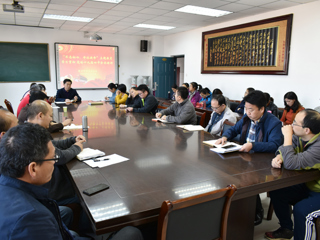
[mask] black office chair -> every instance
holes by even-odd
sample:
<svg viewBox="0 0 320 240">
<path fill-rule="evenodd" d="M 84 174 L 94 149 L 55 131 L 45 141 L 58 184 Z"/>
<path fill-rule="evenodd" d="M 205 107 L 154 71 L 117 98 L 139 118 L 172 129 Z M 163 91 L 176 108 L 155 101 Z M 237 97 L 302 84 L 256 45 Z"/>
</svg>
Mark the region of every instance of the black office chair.
<svg viewBox="0 0 320 240">
<path fill-rule="evenodd" d="M 204 112 L 200 112 L 196 111 L 197 119 L 197 125 L 200 125 L 205 128 L 206 127 L 205 125 L 205 121 L 206 113 Z"/>
<path fill-rule="evenodd" d="M 235 185 L 229 185 L 228 187 L 221 189 L 198 195 L 174 201 L 164 201 L 162 205 L 158 221 L 158 232 L 157 239 L 160 240 L 193 240 L 197 239 L 206 240 L 225 240 L 227 231 L 227 221 L 231 199 L 237 189 Z"/>
</svg>

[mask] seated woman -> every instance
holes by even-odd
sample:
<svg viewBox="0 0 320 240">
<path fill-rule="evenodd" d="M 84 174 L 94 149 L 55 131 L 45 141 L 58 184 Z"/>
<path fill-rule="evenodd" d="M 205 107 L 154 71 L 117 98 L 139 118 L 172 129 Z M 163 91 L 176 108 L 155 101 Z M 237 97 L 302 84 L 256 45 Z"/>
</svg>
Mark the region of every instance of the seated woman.
<svg viewBox="0 0 320 240">
<path fill-rule="evenodd" d="M 278 117 L 278 109 L 276 105 L 275 106 L 274 101 L 272 97 L 270 97 L 270 95 L 266 92 L 264 92 L 265 98 L 266 96 L 267 103 L 266 107 L 266 111 L 271 113 L 277 117 Z"/>
<path fill-rule="evenodd" d="M 129 90 L 129 95 L 124 106 L 124 104 L 119 105 L 121 106 L 119 107 L 136 107 L 141 105 L 141 99 L 138 93 L 137 88 L 138 87 L 131 87 L 130 92 Z"/>
<path fill-rule="evenodd" d="M 217 88 L 212 91 L 212 96 L 215 95 L 223 95 L 224 97 L 226 102 L 226 106 L 230 108 L 230 99 L 228 97 L 224 96 L 222 92 L 219 88 Z"/>
<path fill-rule="evenodd" d="M 240 104 L 237 107 L 235 111 L 237 113 L 243 115 L 244 113 L 244 108 L 245 102 L 243 99 Z M 247 95 L 255 90 L 255 89 L 250 87 L 248 88 L 247 88 L 244 94 L 244 97 L 248 96 Z"/>
<path fill-rule="evenodd" d="M 110 101 L 111 103 L 115 103 L 116 91 L 118 87 L 118 84 L 111 83 L 108 85 L 108 89 L 112 94 L 112 96 L 110 97 L 105 97 L 106 102 L 107 101 Z"/>
<path fill-rule="evenodd" d="M 128 97 L 128 95 L 126 91 L 126 85 L 122 84 L 119 84 L 119 85 L 116 92 L 115 103 L 120 105 L 121 104 L 125 104 Z"/>
<path fill-rule="evenodd" d="M 173 84 L 171 87 L 171 88 L 173 92 L 171 98 L 172 101 L 175 101 L 175 94 L 177 90 L 177 88 L 178 88 L 176 84 Z"/>
<path fill-rule="evenodd" d="M 209 89 L 208 88 L 204 88 L 200 90 L 200 96 L 202 97 L 199 102 L 203 102 L 205 103 L 207 108 L 211 108 L 211 93 Z"/>
<path fill-rule="evenodd" d="M 283 125 L 287 125 L 292 124 L 295 117 L 297 113 L 304 109 L 304 107 L 299 103 L 297 95 L 293 92 L 288 92 L 284 95 L 284 99 L 285 109 L 282 116 L 280 120 L 281 121 L 283 122 Z"/>
<path fill-rule="evenodd" d="M 200 101 L 201 97 L 198 91 L 197 92 L 198 86 L 199 85 L 195 82 L 191 82 L 189 86 L 189 99 L 194 106 L 196 106 L 196 103 Z"/>
</svg>

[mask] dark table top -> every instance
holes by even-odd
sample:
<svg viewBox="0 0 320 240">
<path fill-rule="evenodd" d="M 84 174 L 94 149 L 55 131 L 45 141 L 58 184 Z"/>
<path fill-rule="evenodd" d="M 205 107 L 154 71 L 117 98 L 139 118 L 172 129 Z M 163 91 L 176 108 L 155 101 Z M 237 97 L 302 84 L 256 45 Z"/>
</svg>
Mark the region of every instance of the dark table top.
<svg viewBox="0 0 320 240">
<path fill-rule="evenodd" d="M 220 155 L 213 152 L 201 141 L 215 139 L 212 135 L 204 131 L 186 132 L 178 128 L 173 124 L 164 124 L 151 121 L 154 116 L 146 114 L 127 113 L 123 110 L 115 109 L 109 102 L 102 105 L 91 106 L 86 102 L 82 102 L 75 111 L 73 106 L 67 114 L 72 114 L 75 124 L 81 124 L 81 116 L 86 115 L 88 119 L 89 131 L 85 134 L 87 141 L 84 146 L 104 151 L 107 155 L 115 153 L 130 159 L 131 160 L 103 168 L 97 168 L 93 169 L 84 163 L 76 160 L 69 162 L 67 166 L 78 189 L 87 211 L 92 216 L 92 224 L 98 234 L 115 230 L 127 225 L 137 225 L 151 221 L 156 220 L 161 204 L 165 200 L 174 200 L 225 187 L 229 184 L 235 184 L 238 190 L 232 201 L 248 197 L 259 193 L 276 189 L 315 179 L 320 177 L 319 171 L 293 171 L 271 168 L 271 161 L 275 154 L 268 153 L 231 153 Z M 111 188 L 90 197 L 81 193 L 85 189 L 101 183 L 109 184 Z M 82 134 L 82 130 L 67 131 L 53 135 L 56 139 Z M 65 113 L 59 108 L 60 117 Z"/>
</svg>

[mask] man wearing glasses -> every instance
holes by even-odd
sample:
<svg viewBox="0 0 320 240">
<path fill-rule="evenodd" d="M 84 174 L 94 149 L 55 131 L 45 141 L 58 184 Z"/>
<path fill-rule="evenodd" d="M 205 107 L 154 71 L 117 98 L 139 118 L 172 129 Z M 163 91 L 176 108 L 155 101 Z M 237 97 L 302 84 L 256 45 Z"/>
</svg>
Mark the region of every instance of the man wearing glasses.
<svg viewBox="0 0 320 240">
<path fill-rule="evenodd" d="M 141 99 L 141 105 L 138 107 L 128 107 L 126 110 L 129 112 L 146 113 L 150 113 L 154 115 L 156 111 L 158 104 L 158 102 L 156 98 L 151 94 L 149 89 L 147 85 L 143 84 L 142 84 L 138 86 L 137 90 L 139 95 Z"/>
<path fill-rule="evenodd" d="M 0 145 L 0 205 L 0 239 L 4 239 L 61 240 L 88 240 L 92 238 L 80 237 L 74 232 L 68 230 L 61 219 L 58 206 L 56 202 L 48 197 L 48 190 L 42 186 L 51 180 L 54 169 L 54 164 L 59 162 L 60 158 L 56 154 L 56 149 L 52 143 L 50 134 L 46 129 L 37 124 L 26 123 L 12 128 L 7 132 L 1 140 Z M 115 233 L 112 240 L 143 240 L 141 233 L 138 229 L 131 227 L 126 227 Z"/>
<path fill-rule="evenodd" d="M 180 124 L 197 124 L 197 119 L 195 111 L 193 104 L 189 101 L 188 96 L 189 95 L 188 91 L 189 90 L 184 87 L 179 87 L 175 93 L 175 96 L 176 102 L 169 107 L 156 114 L 156 117 L 169 122 L 174 122 Z"/>
<path fill-rule="evenodd" d="M 0 145 L 0 188 L 1 194 L 0 199 L 1 203 L 0 208 L 1 215 L 0 220 L 0 239 L 73 239 L 71 234 L 62 222 L 57 204 L 47 197 L 47 190 L 40 186 L 50 181 L 54 167 L 55 162 L 58 160 L 55 153 L 55 149 L 51 141 L 49 132 L 41 126 L 32 124 L 24 124 L 10 129 L 1 140 Z"/>
<path fill-rule="evenodd" d="M 294 235 L 294 240 L 311 239 L 312 231 L 312 226 L 306 231 L 306 218 L 309 213 L 320 209 L 320 179 L 269 192 L 275 213 L 279 219 L 280 227 L 278 230 L 265 233 L 265 237 L 269 239 L 291 239 Z M 316 110 L 306 109 L 297 114 L 292 125 L 287 125 L 282 127 L 282 133 L 284 137 L 284 143 L 277 151 L 278 155 L 272 161 L 272 167 L 281 169 L 282 165 L 285 169 L 298 170 L 320 169 L 320 115 Z M 291 218 L 291 205 L 294 205 L 293 209 L 294 225 Z"/>
<path fill-rule="evenodd" d="M 46 186 L 49 190 L 49 197 L 57 201 L 59 205 L 66 205 L 72 203 L 78 203 L 79 201 L 74 190 L 71 182 L 70 182 L 65 164 L 71 160 L 83 150 L 83 144 L 86 140 L 84 136 L 80 135 L 76 137 L 72 137 L 61 140 L 51 140 L 56 149 L 57 154 L 60 156 L 59 162 L 55 164 L 55 170 L 52 179 Z M 52 116 L 53 112 L 52 107 L 46 102 L 42 100 L 37 100 L 32 103 L 28 109 L 27 114 L 27 118 L 29 123 L 39 124 L 41 126 L 48 129 L 49 125 L 52 120 Z"/>
<path fill-rule="evenodd" d="M 208 133 L 220 135 L 223 128 L 223 125 L 225 120 L 229 120 L 231 123 L 235 124 L 237 120 L 236 115 L 230 108 L 226 106 L 226 101 L 224 96 L 222 95 L 213 95 L 212 98 L 211 103 L 211 107 L 213 111 L 209 122 L 205 129 L 205 131 L 210 132 Z"/>
</svg>

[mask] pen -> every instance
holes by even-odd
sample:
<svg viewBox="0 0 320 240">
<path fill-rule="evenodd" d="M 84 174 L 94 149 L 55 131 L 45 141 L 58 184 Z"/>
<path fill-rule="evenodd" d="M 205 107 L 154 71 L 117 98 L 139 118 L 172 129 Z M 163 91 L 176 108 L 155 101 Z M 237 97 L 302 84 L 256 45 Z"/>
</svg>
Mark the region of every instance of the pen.
<svg viewBox="0 0 320 240">
<path fill-rule="evenodd" d="M 105 161 L 109 160 L 109 158 L 105 158 L 103 159 L 95 159 L 92 161 L 96 162 Z"/>
</svg>

